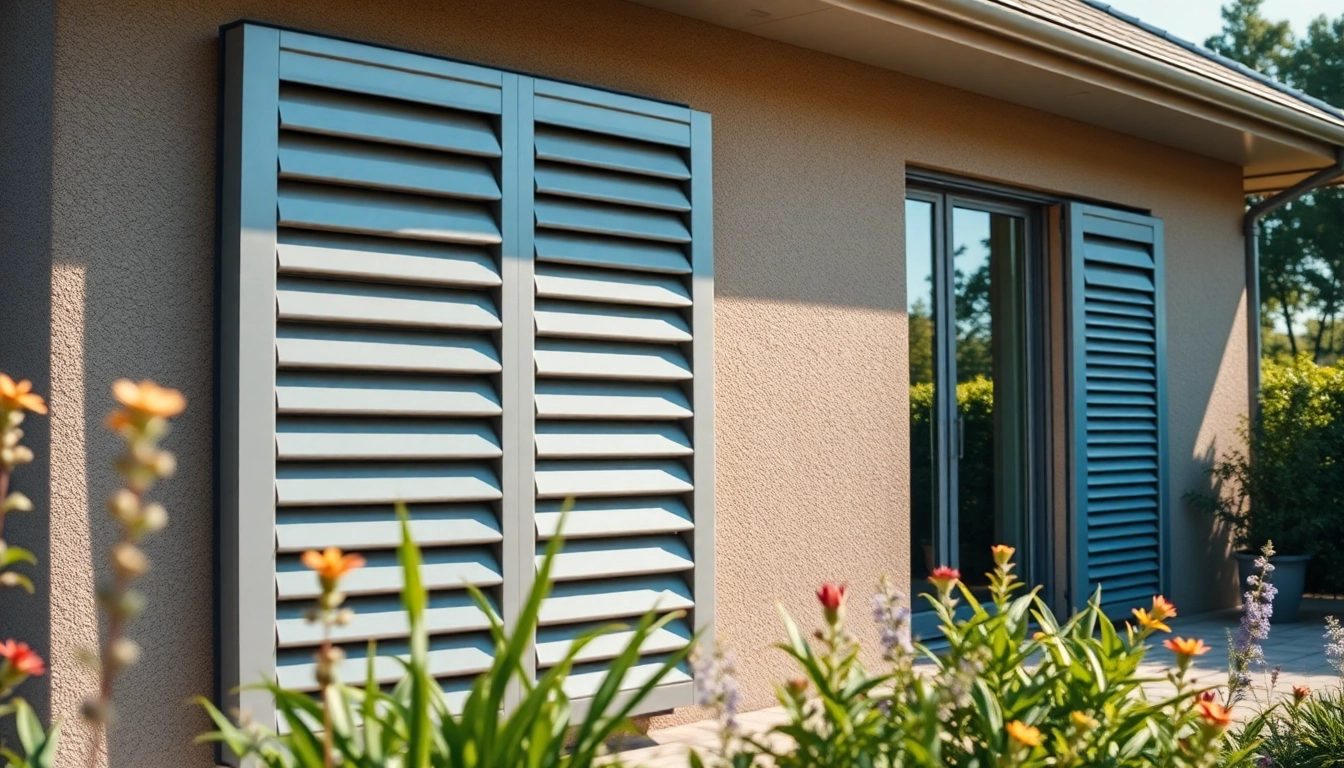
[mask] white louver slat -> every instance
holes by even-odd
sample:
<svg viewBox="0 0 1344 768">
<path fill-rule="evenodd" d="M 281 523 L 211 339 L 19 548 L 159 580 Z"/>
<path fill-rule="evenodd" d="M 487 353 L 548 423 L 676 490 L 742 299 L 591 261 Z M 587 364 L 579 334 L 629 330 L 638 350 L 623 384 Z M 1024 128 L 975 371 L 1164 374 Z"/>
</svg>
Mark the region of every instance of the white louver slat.
<svg viewBox="0 0 1344 768">
<path fill-rule="evenodd" d="M 304 620 L 319 584 L 299 560 L 304 551 L 334 546 L 363 554 L 368 564 L 343 580 L 355 618 L 333 635 L 347 652 L 347 678 L 362 678 L 366 642 L 377 640 L 376 674 L 383 683 L 399 678 L 409 629 L 399 599 L 397 500 L 407 503 L 429 593 L 430 666 L 454 706 L 491 661 L 488 617 L 467 597 L 467 585 L 482 589 L 494 613 L 509 622 L 535 576 L 535 555 L 557 531 L 565 498 L 577 500 L 565 533 L 572 539 L 559 561 L 529 669 L 552 666 L 578 632 L 653 610 L 689 612 L 647 640 L 632 685 L 713 621 L 712 247 L 708 116 L 682 107 L 351 42 L 240 22 L 224 30 L 224 131 L 221 215 L 220 402 L 221 553 L 224 587 L 221 701 L 261 716 L 274 711 L 264 693 L 230 691 L 270 675 L 292 689 L 314 690 L 312 655 L 321 631 Z M 593 692 L 629 635 L 613 635 L 589 646 L 569 687 L 578 700 Z M 647 702 L 650 710 L 690 704 L 689 671 L 679 668 Z"/>
<path fill-rule="evenodd" d="M 539 671 L 559 663 L 570 638 L 604 620 L 633 618 L 650 609 L 690 611 L 690 620 L 674 622 L 645 642 L 643 659 L 624 684 L 637 685 L 665 654 L 686 646 L 693 626 L 704 626 L 710 597 L 697 587 L 697 572 L 707 567 L 695 542 L 706 519 L 708 473 L 698 454 L 712 450 L 711 437 L 695 428 L 707 394 L 695 384 L 711 374 L 712 361 L 695 349 L 712 332 L 696 305 L 713 299 L 695 283 L 705 269 L 695 244 L 708 240 L 705 190 L 698 175 L 709 171 L 695 117 L 686 109 L 641 102 L 573 86 L 536 83 L 533 177 L 535 266 L 536 470 L 538 554 L 557 530 L 562 498 L 574 498 L 565 549 L 553 567 L 558 586 L 547 604 L 536 648 Z M 602 661 L 614 657 L 623 643 L 617 636 L 591 645 L 566 687 L 572 697 L 591 696 L 601 679 Z M 663 681 L 661 688 L 674 694 L 690 680 L 684 668 Z"/>
<path fill-rule="evenodd" d="M 1084 602 L 1098 586 L 1102 587 L 1102 605 L 1109 615 L 1121 616 L 1165 590 L 1166 491 L 1165 474 L 1165 380 L 1162 227 L 1158 219 L 1075 204 L 1069 210 L 1072 250 L 1072 267 L 1075 428 L 1076 564 L 1075 603 Z"/>
</svg>

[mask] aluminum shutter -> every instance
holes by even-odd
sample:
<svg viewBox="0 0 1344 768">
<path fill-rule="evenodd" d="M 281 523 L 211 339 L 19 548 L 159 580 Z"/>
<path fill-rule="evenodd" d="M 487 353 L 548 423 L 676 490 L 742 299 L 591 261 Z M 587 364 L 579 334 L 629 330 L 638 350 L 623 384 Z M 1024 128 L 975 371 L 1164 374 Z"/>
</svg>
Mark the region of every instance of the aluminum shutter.
<svg viewBox="0 0 1344 768">
<path fill-rule="evenodd" d="M 1165 352 L 1162 222 L 1155 218 L 1073 203 L 1068 208 L 1070 250 L 1073 419 L 1073 476 L 1075 517 L 1074 604 L 1083 604 L 1100 585 L 1103 607 L 1110 616 L 1127 615 L 1130 608 L 1143 605 L 1166 588 L 1167 485 L 1166 481 Z"/>
<path fill-rule="evenodd" d="M 651 662 L 712 619 L 712 273 L 707 116 L 680 107 L 399 51 L 251 24 L 226 28 L 221 177 L 219 428 L 222 692 L 272 675 L 287 687 L 314 689 L 312 653 L 320 634 L 302 619 L 318 583 L 297 561 L 304 550 L 335 545 L 365 555 L 369 565 L 345 581 L 356 620 L 337 634 L 349 657 L 346 679 L 362 678 L 366 640 L 377 639 L 384 679 L 398 679 L 407 628 L 399 606 L 394 501 L 405 500 L 425 556 L 431 665 L 453 700 L 492 659 L 485 618 L 467 599 L 465 584 L 481 587 L 507 622 L 534 578 L 534 553 L 554 532 L 563 497 L 579 499 L 535 654 L 541 667 L 577 629 L 658 607 L 693 611 L 646 646 Z M 600 676 L 620 637 L 595 644 L 570 686 L 579 700 Z M 685 669 L 649 703 L 659 709 L 691 702 Z M 271 705 L 263 692 L 226 699 L 264 717 Z"/>
<path fill-rule="evenodd" d="M 683 108 L 539 79 L 531 101 L 534 122 L 532 163 L 535 351 L 537 556 L 556 529 L 564 498 L 574 498 L 565 551 L 555 565 L 556 589 L 544 609 L 536 653 L 539 671 L 556 664 L 575 635 L 610 620 L 627 620 L 651 609 L 688 611 L 687 619 L 669 624 L 644 645 L 646 657 L 627 682 L 634 686 L 661 661 L 660 655 L 687 645 L 694 626 L 708 624 L 712 598 L 707 527 L 712 527 L 712 391 L 709 384 L 712 295 L 708 117 Z M 604 661 L 619 653 L 623 637 L 590 645 L 567 685 L 571 697 L 590 696 L 602 679 Z M 688 668 L 667 677 L 649 708 L 663 709 L 690 701 Z"/>
</svg>

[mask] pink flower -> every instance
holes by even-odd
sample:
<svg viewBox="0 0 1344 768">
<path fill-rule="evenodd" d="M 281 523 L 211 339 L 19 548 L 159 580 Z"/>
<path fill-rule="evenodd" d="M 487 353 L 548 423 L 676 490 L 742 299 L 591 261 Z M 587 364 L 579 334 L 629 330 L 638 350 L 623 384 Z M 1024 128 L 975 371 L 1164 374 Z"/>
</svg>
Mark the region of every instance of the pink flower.
<svg viewBox="0 0 1344 768">
<path fill-rule="evenodd" d="M 7 640 L 0 643 L 0 657 L 6 658 L 6 665 L 10 670 L 25 676 L 41 676 L 45 671 L 45 663 L 26 643 Z"/>
</svg>

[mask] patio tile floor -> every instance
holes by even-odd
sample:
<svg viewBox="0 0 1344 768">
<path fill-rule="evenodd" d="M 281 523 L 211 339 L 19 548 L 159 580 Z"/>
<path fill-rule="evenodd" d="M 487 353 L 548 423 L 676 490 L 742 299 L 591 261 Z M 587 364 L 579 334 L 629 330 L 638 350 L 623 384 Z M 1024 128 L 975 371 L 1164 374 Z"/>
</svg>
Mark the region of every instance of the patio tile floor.
<svg viewBox="0 0 1344 768">
<path fill-rule="evenodd" d="M 1344 620 L 1344 599 L 1304 599 L 1297 623 L 1272 625 L 1269 639 L 1264 643 L 1266 663 L 1262 674 L 1253 674 L 1259 692 L 1268 684 L 1268 670 L 1276 665 L 1282 666 L 1274 692 L 1275 697 L 1289 696 L 1294 686 L 1301 685 L 1314 689 L 1338 684 L 1339 679 L 1324 655 L 1324 616 L 1335 615 Z M 689 749 L 708 751 L 717 744 L 717 724 L 708 720 L 648 732 L 647 737 L 654 745 L 620 752 L 619 759 L 622 764 L 647 768 L 686 768 Z M 1192 677 L 1202 687 L 1226 683 L 1226 638 L 1229 631 L 1235 634 L 1241 613 L 1235 610 L 1174 619 L 1170 623 L 1175 636 L 1201 638 L 1214 649 L 1192 664 Z M 738 721 L 745 732 L 760 734 L 783 721 L 783 709 L 777 707 L 741 714 Z M 1158 646 L 1148 657 L 1155 661 L 1142 667 L 1147 676 L 1165 675 L 1169 653 Z M 1149 688 L 1149 695 L 1161 695 L 1163 684 Z M 1243 714 L 1250 709 L 1244 704 L 1239 708 Z"/>
</svg>

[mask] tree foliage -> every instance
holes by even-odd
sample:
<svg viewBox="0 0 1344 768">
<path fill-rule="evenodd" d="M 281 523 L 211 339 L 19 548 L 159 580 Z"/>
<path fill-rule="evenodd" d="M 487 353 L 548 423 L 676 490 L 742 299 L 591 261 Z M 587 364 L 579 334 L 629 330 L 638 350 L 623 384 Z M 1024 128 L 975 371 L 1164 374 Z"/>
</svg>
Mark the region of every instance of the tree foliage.
<svg viewBox="0 0 1344 768">
<path fill-rule="evenodd" d="M 1288 360 L 1306 351 L 1316 363 L 1330 363 L 1344 355 L 1344 330 L 1338 326 L 1344 319 L 1344 190 L 1333 188 L 1318 191 L 1266 216 L 1261 223 L 1261 305 L 1265 355 Z M 1287 22 L 1268 20 L 1262 12 L 1263 0 L 1234 0 L 1222 8 L 1223 32 L 1204 43 L 1212 50 L 1256 70 L 1278 78 L 1309 95 L 1333 105 L 1344 105 L 1344 14 L 1333 20 L 1321 15 L 1311 23 L 1304 38 L 1295 38 Z"/>
</svg>

